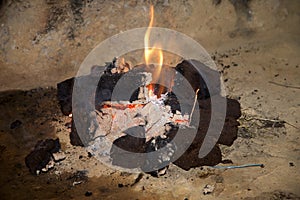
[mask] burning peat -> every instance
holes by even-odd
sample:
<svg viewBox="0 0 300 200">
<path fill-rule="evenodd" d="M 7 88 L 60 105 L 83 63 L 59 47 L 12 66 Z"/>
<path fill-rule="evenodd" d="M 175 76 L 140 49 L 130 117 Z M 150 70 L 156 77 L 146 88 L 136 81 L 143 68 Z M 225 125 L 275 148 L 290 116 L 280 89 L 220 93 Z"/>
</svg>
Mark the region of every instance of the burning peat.
<svg viewBox="0 0 300 200">
<path fill-rule="evenodd" d="M 155 84 L 155 67 L 150 65 L 140 65 L 133 67 L 123 60 L 116 60 L 106 65 L 104 73 L 96 73 L 104 68 L 100 66 L 93 66 L 90 74 L 76 79 L 97 80 L 97 89 L 87 92 L 90 104 L 85 104 L 72 109 L 72 90 L 75 78 L 69 79 L 58 84 L 58 98 L 63 114 L 68 115 L 75 112 L 83 114 L 75 116 L 82 119 L 79 135 L 73 119 L 70 137 L 72 145 L 84 146 L 95 155 L 105 159 L 113 165 L 131 169 L 139 169 L 149 172 L 150 167 L 157 174 L 161 169 L 160 164 L 165 163 L 165 167 L 171 162 L 185 170 L 205 165 L 214 166 L 222 161 L 222 156 L 218 144 L 231 145 L 237 137 L 237 128 L 239 124 L 237 120 L 240 116 L 240 104 L 235 100 L 226 98 L 221 96 L 220 81 L 218 73 L 198 61 L 185 60 L 174 68 L 166 66 L 161 67 L 160 75 L 164 77 L 163 84 Z M 198 157 L 199 152 L 210 124 L 212 111 L 211 98 L 216 96 L 223 98 L 227 103 L 225 123 L 219 138 L 211 138 L 217 140 L 210 153 L 203 158 Z M 192 96 L 185 96 L 184 92 L 175 95 L 172 90 L 173 85 L 181 85 L 183 80 L 178 75 L 182 76 L 190 84 L 196 95 Z M 193 141 L 181 156 L 174 158 L 175 154 L 182 144 L 186 144 L 188 140 Z M 123 88 L 137 87 L 123 95 L 118 94 L 124 92 L 118 90 L 120 80 Z M 206 78 L 212 79 L 213 86 L 208 90 Z M 150 152 L 158 152 L 158 156 L 154 158 L 146 154 Z M 189 131 L 195 129 L 196 134 L 193 138 L 189 136 Z M 200 116 L 199 121 L 195 123 L 193 115 Z M 194 101 L 183 101 L 179 102 L 179 99 L 194 99 Z M 113 99 L 112 93 L 117 94 L 118 98 Z M 180 140 L 173 141 L 180 134 Z M 201 74 L 196 70 L 195 66 L 201 70 Z M 200 113 L 192 113 L 197 109 Z M 136 153 L 134 158 L 131 153 Z M 190 109 L 185 110 L 186 106 Z M 166 149 L 160 152 L 162 148 Z"/>
</svg>

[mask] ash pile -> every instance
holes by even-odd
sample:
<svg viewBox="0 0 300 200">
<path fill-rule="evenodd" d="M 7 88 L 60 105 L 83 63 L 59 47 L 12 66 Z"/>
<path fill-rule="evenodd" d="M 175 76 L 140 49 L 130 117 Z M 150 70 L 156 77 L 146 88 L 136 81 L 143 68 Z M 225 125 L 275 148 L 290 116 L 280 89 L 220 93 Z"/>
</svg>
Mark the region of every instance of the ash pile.
<svg viewBox="0 0 300 200">
<path fill-rule="evenodd" d="M 160 73 L 161 80 L 158 85 L 156 75 L 158 69 L 153 66 L 140 65 L 132 67 L 123 60 L 115 59 L 112 63 L 107 63 L 105 67 L 93 66 L 89 75 L 68 79 L 58 84 L 58 98 L 63 114 L 68 115 L 73 114 L 70 140 L 72 145 L 79 146 L 85 146 L 89 152 L 107 164 L 116 167 L 147 172 L 157 175 L 165 172 L 168 165 L 172 163 L 185 170 L 201 166 L 213 166 L 223 161 L 219 145 L 220 144 L 231 146 L 237 137 L 238 124 L 237 120 L 240 116 L 240 104 L 235 100 L 221 96 L 221 87 L 219 72 L 213 70 L 196 60 L 184 60 L 175 67 L 162 66 Z M 199 158 L 199 152 L 208 131 L 212 118 L 212 103 L 211 99 L 216 97 L 224 100 L 227 106 L 224 125 L 219 137 L 210 138 L 213 145 L 210 151 L 206 156 Z M 175 88 L 186 85 L 192 90 L 193 95 L 186 90 Z M 213 84 L 209 89 L 206 82 L 209 78 Z"/>
</svg>

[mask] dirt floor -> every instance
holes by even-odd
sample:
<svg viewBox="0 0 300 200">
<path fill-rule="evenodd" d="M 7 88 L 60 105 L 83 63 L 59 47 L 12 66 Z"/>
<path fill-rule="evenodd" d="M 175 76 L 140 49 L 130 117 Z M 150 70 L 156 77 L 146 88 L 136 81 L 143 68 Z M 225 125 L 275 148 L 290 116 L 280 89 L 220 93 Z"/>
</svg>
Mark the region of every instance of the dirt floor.
<svg viewBox="0 0 300 200">
<path fill-rule="evenodd" d="M 240 120 L 239 137 L 231 147 L 222 146 L 223 158 L 232 160 L 234 165 L 253 163 L 264 164 L 264 168 L 257 167 L 238 169 L 214 169 L 206 167 L 185 171 L 173 165 L 169 167 L 166 175 L 156 178 L 146 174 L 132 174 L 116 171 L 105 166 L 80 147 L 73 147 L 69 141 L 69 126 L 70 118 L 62 115 L 56 97 L 56 84 L 75 75 L 81 63 L 90 51 L 103 40 L 123 31 L 148 25 L 149 5 L 147 1 L 69 0 L 3 0 L 1 5 L 0 16 L 0 136 L 0 199 L 169 199 L 300 199 L 300 120 L 299 116 L 300 108 L 300 60 L 299 56 L 300 48 L 299 38 L 300 32 L 300 0 L 282 0 L 250 1 L 249 7 L 235 4 L 233 0 L 214 1 L 208 0 L 163 0 L 152 1 L 155 7 L 155 25 L 172 29 L 184 33 L 199 42 L 213 58 L 223 77 L 229 97 L 239 100 L 242 108 L 242 116 Z M 38 176 L 31 175 L 24 161 L 25 156 L 30 152 L 39 139 L 60 138 L 66 158 L 49 171 Z M 216 187 L 211 194 L 203 195 L 203 189 L 207 184 Z"/>
</svg>

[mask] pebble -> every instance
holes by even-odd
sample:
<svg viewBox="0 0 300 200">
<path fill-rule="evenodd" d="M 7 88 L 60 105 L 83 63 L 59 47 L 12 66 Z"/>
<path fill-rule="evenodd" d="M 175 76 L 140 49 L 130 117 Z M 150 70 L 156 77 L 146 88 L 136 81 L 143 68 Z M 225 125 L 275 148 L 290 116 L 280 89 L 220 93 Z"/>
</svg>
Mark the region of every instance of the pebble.
<svg viewBox="0 0 300 200">
<path fill-rule="evenodd" d="M 85 196 L 89 197 L 90 195 L 91 197 L 92 193 L 91 191 L 87 191 L 85 194 Z"/>
<path fill-rule="evenodd" d="M 15 120 L 15 121 L 11 123 L 10 128 L 11 129 L 15 129 L 21 126 L 22 124 L 23 123 L 19 120 Z"/>
<path fill-rule="evenodd" d="M 207 186 L 206 184 L 203 190 L 203 194 L 205 195 L 210 194 L 214 191 L 215 187 L 216 186 L 210 185 L 207 184 Z"/>
<path fill-rule="evenodd" d="M 52 155 L 55 162 L 58 162 L 63 160 L 67 157 L 66 156 L 64 152 L 56 152 L 58 153 L 53 153 Z"/>
<path fill-rule="evenodd" d="M 50 160 L 48 164 L 47 164 L 45 168 L 41 168 L 43 169 L 40 171 L 45 172 L 46 172 L 50 169 L 54 168 L 55 162 L 52 160 Z"/>
<path fill-rule="evenodd" d="M 72 185 L 74 185 L 72 186 L 78 185 L 82 183 L 82 181 L 74 181 Z"/>
</svg>

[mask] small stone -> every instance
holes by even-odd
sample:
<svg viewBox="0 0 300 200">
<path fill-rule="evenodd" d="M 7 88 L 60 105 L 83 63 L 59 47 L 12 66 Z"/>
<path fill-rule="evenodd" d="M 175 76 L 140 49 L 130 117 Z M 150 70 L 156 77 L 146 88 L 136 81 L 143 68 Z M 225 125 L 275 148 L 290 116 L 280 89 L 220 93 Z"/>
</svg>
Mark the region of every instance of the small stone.
<svg viewBox="0 0 300 200">
<path fill-rule="evenodd" d="M 46 168 L 42 168 L 42 172 L 47 172 L 49 170 Z"/>
<path fill-rule="evenodd" d="M 55 162 L 59 162 L 65 159 L 66 157 L 65 153 L 63 152 L 56 152 L 58 153 L 53 153 L 52 155 Z"/>
<path fill-rule="evenodd" d="M 208 185 L 208 184 L 204 187 L 203 192 L 204 195 L 210 194 L 214 191 L 215 187 L 212 185 Z"/>
<path fill-rule="evenodd" d="M 23 123 L 19 120 L 15 120 L 15 121 L 11 123 L 10 128 L 11 129 L 15 129 L 21 126 L 22 124 Z"/>
<path fill-rule="evenodd" d="M 157 176 L 162 176 L 166 174 L 168 169 L 168 167 L 166 167 L 164 168 L 160 170 L 159 170 L 157 174 L 159 175 Z"/>
<path fill-rule="evenodd" d="M 78 185 L 82 183 L 82 181 L 74 181 L 72 185 L 74 186 Z"/>
<path fill-rule="evenodd" d="M 54 168 L 55 163 L 54 160 L 51 159 L 47 165 L 43 168 L 42 169 L 41 171 L 44 172 L 46 172 L 50 169 Z"/>
<path fill-rule="evenodd" d="M 92 192 L 91 191 L 87 191 L 85 194 L 86 197 L 88 197 L 92 195 Z"/>
</svg>

